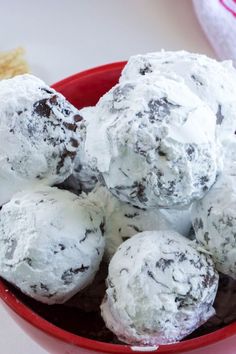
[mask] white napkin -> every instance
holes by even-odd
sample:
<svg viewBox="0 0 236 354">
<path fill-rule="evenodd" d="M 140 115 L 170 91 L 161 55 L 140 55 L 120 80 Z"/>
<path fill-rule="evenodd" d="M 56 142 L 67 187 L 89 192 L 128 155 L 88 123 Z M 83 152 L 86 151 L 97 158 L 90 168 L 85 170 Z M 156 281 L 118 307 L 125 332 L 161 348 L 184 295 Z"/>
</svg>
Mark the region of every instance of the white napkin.
<svg viewBox="0 0 236 354">
<path fill-rule="evenodd" d="M 220 59 L 230 59 L 234 61 L 234 64 L 236 64 L 236 0 L 193 0 L 194 7 L 199 21 L 204 31 L 216 53 Z"/>
</svg>

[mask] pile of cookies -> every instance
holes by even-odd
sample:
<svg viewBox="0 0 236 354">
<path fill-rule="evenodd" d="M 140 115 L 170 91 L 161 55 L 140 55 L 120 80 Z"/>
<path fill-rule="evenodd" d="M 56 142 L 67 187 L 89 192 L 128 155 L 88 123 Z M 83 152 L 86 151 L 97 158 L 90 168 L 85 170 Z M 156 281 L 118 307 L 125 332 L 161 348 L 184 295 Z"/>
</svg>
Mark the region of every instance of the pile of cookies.
<svg viewBox="0 0 236 354">
<path fill-rule="evenodd" d="M 12 79 L 0 81 L 0 206 L 0 275 L 29 296 L 48 305 L 65 303 L 69 306 L 76 306 L 86 311 L 97 311 L 101 304 L 101 313 L 107 327 L 123 342 L 134 345 L 156 345 L 176 342 L 184 338 L 205 323 L 214 326 L 214 316 L 229 318 L 232 309 L 222 315 L 218 312 L 224 293 L 231 294 L 226 282 L 232 290 L 236 273 L 236 219 L 234 208 L 236 201 L 234 181 L 236 171 L 234 154 L 236 123 L 236 72 L 230 62 L 219 62 L 202 55 L 183 52 L 162 52 L 131 57 L 124 69 L 118 83 L 100 99 L 96 106 L 77 110 L 60 94 L 32 75 L 19 75 Z"/>
</svg>

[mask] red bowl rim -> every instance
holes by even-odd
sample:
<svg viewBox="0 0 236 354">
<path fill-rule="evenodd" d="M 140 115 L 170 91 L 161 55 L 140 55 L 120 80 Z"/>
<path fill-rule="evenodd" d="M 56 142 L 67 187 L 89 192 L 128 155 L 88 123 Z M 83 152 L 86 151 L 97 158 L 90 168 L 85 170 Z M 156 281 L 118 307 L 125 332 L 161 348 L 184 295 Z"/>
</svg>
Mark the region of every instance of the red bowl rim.
<svg viewBox="0 0 236 354">
<path fill-rule="evenodd" d="M 16 297 L 8 288 L 5 282 L 0 279 L 0 297 L 12 310 L 29 323 L 43 332 L 65 342 L 87 349 L 105 353 L 135 353 L 131 346 L 125 345 L 110 344 L 89 339 L 73 334 L 54 325 L 41 317 L 29 308 Z M 201 348 L 213 344 L 230 337 L 236 334 L 236 322 L 233 323 L 211 333 L 196 338 L 183 341 L 178 343 L 167 345 L 162 345 L 157 349 L 158 353 L 177 353 Z M 77 80 L 94 74 L 95 73 L 111 71 L 117 69 L 122 69 L 126 63 L 126 61 L 122 61 L 100 66 L 77 73 L 62 80 L 52 85 L 54 89 L 59 90 L 64 86 L 72 83 Z"/>
</svg>

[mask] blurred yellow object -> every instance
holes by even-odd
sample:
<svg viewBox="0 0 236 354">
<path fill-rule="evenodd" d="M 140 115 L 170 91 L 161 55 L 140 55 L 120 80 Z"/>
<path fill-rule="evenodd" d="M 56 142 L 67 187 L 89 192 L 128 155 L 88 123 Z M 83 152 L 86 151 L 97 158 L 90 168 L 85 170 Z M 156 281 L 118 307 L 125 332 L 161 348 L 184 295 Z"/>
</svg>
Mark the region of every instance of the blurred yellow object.
<svg viewBox="0 0 236 354">
<path fill-rule="evenodd" d="M 17 75 L 27 73 L 29 72 L 29 68 L 28 64 L 24 58 L 25 51 L 23 48 L 19 47 L 10 51 L 4 52 L 0 52 L 0 80 L 3 79 L 8 79 Z"/>
</svg>

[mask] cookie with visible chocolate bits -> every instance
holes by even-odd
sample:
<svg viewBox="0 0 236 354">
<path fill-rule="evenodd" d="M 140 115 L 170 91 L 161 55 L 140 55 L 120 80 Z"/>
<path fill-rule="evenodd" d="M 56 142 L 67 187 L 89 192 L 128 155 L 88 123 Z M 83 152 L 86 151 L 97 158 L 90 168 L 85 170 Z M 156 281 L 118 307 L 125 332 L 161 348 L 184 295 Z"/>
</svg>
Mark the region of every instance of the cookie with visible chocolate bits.
<svg viewBox="0 0 236 354">
<path fill-rule="evenodd" d="M 0 137 L 1 141 L 0 152 L 1 165 L 0 168 L 0 205 L 8 201 L 13 194 L 27 187 L 36 183 L 51 185 L 64 181 L 72 172 L 75 156 L 78 150 L 82 147 L 85 133 L 85 127 L 78 110 L 69 103 L 62 95 L 46 85 L 43 81 L 31 75 L 20 75 L 8 80 L 1 80 L 0 85 L 1 117 L 0 124 Z"/>
<path fill-rule="evenodd" d="M 103 215 L 100 209 L 96 205 L 81 197 L 80 198 L 69 192 L 50 187 L 42 187 L 16 194 L 9 203 L 5 204 L 0 212 L 0 276 L 17 286 L 24 293 L 38 301 L 48 304 L 64 303 L 68 299 L 91 283 L 98 269 L 103 256 L 104 248 L 104 239 L 101 228 L 103 221 Z"/>
<path fill-rule="evenodd" d="M 121 245 L 110 262 L 107 281 L 107 289 L 101 309 L 102 315 L 108 328 L 117 335 L 118 339 L 130 345 L 156 345 L 173 343 L 182 339 L 192 332 L 214 315 L 213 303 L 216 295 L 218 284 L 218 275 L 214 268 L 213 262 L 209 256 L 196 250 L 193 243 L 174 231 L 168 230 L 164 231 L 150 231 L 137 234 Z"/>
<path fill-rule="evenodd" d="M 236 279 L 236 211 L 235 213 L 236 205 L 235 171 L 225 170 L 225 172 L 221 174 L 207 195 L 201 200 L 193 203 L 191 212 L 192 216 L 192 221 L 196 236 L 196 239 L 201 247 L 210 252 L 215 263 L 217 270 L 235 279 Z"/>
<path fill-rule="evenodd" d="M 135 81 L 123 81 L 114 87 L 100 99 L 95 109 L 95 113 L 87 126 L 87 134 L 85 144 L 85 154 L 102 176 L 107 187 L 120 200 L 141 208 L 163 207 L 168 208 L 188 206 L 192 201 L 203 197 L 215 180 L 218 167 L 217 162 L 215 135 L 215 116 L 208 106 L 187 88 L 185 84 L 174 76 L 170 78 L 161 75 L 154 80 L 149 76 L 141 77 Z"/>
<path fill-rule="evenodd" d="M 222 141 L 226 143 L 230 136 L 232 137 L 236 128 L 235 120 L 236 110 L 236 104 L 235 100 L 236 92 L 236 71 L 231 60 L 220 62 L 212 58 L 210 58 L 202 54 L 192 53 L 185 51 L 163 51 L 131 56 L 128 62 L 124 68 L 121 76 L 120 81 L 133 80 L 139 77 L 152 77 L 154 81 L 156 76 L 163 74 L 168 75 L 174 73 L 181 77 L 192 92 L 198 96 L 212 109 L 216 117 L 217 131 L 217 137 Z"/>
</svg>

